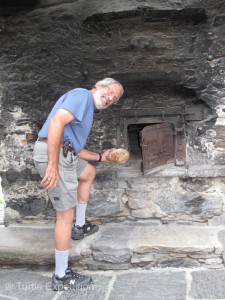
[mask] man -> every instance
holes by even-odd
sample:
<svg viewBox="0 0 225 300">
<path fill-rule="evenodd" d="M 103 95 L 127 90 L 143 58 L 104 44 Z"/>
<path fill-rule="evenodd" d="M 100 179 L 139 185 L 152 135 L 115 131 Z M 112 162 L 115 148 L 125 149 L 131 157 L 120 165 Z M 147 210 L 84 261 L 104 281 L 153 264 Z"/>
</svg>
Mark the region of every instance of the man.
<svg viewBox="0 0 225 300">
<path fill-rule="evenodd" d="M 71 229 L 74 217 L 74 208 L 77 204 L 76 213 L 76 222 L 72 236 L 75 240 L 81 238 L 86 234 L 97 231 L 96 226 L 85 222 L 85 212 L 90 193 L 90 189 L 96 173 L 95 167 L 86 161 L 108 162 L 107 157 L 109 150 L 101 154 L 90 151 L 84 148 L 88 136 L 90 132 L 93 120 L 94 108 L 100 109 L 104 109 L 110 106 L 114 103 L 119 100 L 123 93 L 123 87 L 119 82 L 111 78 L 105 78 L 104 80 L 97 82 L 93 88 L 89 91 L 82 88 L 76 88 L 61 96 L 54 106 L 38 135 L 39 136 L 34 148 L 34 160 L 35 166 L 42 178 L 41 184 L 48 192 L 50 198 L 56 211 L 56 218 L 54 238 L 55 244 L 55 271 L 52 278 L 52 290 L 62 290 L 70 288 L 81 288 L 92 283 L 92 277 L 81 275 L 68 268 L 68 262 L 71 234 Z"/>
</svg>

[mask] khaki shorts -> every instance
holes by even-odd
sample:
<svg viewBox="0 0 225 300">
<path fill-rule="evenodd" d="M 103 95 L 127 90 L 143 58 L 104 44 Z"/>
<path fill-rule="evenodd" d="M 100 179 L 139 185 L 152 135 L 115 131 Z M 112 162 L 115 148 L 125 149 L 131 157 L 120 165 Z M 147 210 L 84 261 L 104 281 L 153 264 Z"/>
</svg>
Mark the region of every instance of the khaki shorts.
<svg viewBox="0 0 225 300">
<path fill-rule="evenodd" d="M 65 211 L 77 205 L 77 196 L 78 178 L 88 164 L 86 161 L 81 159 L 69 152 L 66 158 L 64 157 L 62 152 L 62 148 L 60 148 L 59 163 L 59 180 L 56 187 L 52 190 L 48 190 L 48 194 L 52 202 L 54 209 L 58 211 Z M 40 141 L 36 141 L 34 147 L 34 154 L 33 156 L 35 167 L 39 174 L 43 178 L 45 174 L 48 162 L 48 143 Z"/>
</svg>

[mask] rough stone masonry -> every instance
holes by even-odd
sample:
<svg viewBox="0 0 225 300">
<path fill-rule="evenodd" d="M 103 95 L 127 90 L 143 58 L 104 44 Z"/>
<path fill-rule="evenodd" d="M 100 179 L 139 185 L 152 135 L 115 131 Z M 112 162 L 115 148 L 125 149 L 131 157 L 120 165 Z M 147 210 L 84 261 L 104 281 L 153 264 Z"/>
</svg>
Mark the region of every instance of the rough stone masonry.
<svg viewBox="0 0 225 300">
<path fill-rule="evenodd" d="M 120 80 L 125 89 L 125 95 L 119 103 L 104 112 L 96 111 L 93 128 L 87 145 L 90 150 L 99 151 L 118 146 L 117 133 L 117 115 L 121 110 L 134 109 L 162 109 L 162 113 L 168 109 L 186 106 L 203 107 L 206 113 L 201 121 L 187 122 L 185 129 L 186 146 L 185 150 L 186 160 L 183 166 L 169 164 L 147 176 L 143 175 L 140 157 L 133 157 L 130 162 L 121 166 L 96 164 L 98 171 L 88 209 L 88 217 L 97 222 L 104 223 L 129 221 L 134 223 L 143 220 L 159 225 L 170 223 L 199 226 L 223 226 L 225 222 L 224 206 L 225 158 L 225 56 L 224 52 L 225 40 L 225 0 L 196 0 L 158 1 L 154 0 L 92 1 L 41 0 L 21 1 L 19 6 L 13 0 L 0 3 L 0 115 L 0 153 L 1 157 L 0 166 L 1 183 L 6 204 L 4 221 L 6 225 L 17 223 L 46 223 L 54 221 L 55 215 L 47 195 L 38 183 L 40 179 L 34 168 L 32 158 L 33 145 L 37 133 L 54 103 L 64 92 L 77 86 L 91 88 L 95 82 L 103 77 L 110 76 Z"/>
</svg>

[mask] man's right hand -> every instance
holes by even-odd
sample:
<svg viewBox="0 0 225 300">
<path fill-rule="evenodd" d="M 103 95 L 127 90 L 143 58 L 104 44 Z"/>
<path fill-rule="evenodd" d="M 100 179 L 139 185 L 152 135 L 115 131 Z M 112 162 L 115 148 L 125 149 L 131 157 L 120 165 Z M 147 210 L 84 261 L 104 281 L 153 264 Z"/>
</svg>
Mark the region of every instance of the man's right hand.
<svg viewBox="0 0 225 300">
<path fill-rule="evenodd" d="M 58 167 L 52 167 L 49 165 L 48 164 L 45 175 L 41 182 L 40 183 L 46 190 L 53 189 L 56 187 L 59 177 L 58 171 Z"/>
</svg>

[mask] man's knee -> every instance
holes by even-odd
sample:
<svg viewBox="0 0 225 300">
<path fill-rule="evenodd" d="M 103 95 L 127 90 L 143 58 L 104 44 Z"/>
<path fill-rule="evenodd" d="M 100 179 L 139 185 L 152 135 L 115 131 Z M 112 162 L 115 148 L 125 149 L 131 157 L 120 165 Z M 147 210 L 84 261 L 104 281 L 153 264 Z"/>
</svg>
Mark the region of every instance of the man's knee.
<svg viewBox="0 0 225 300">
<path fill-rule="evenodd" d="M 69 223 L 73 222 L 74 216 L 74 208 L 70 208 L 69 210 L 63 211 L 56 211 L 56 218 L 57 222 L 68 223 Z"/>
<path fill-rule="evenodd" d="M 79 180 L 83 181 L 87 181 L 92 182 L 94 179 L 96 175 L 96 169 L 93 165 L 89 164 L 88 164 L 84 170 L 80 175 L 78 178 L 79 178 Z"/>
</svg>

